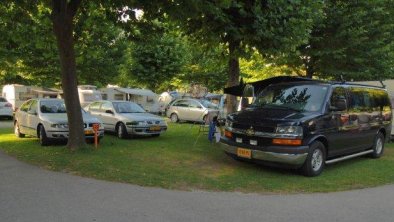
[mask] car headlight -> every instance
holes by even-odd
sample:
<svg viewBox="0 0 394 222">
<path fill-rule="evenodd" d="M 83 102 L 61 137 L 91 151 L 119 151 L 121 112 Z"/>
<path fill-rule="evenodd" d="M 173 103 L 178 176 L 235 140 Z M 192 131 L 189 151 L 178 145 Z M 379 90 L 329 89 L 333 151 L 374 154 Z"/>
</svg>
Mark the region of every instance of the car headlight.
<svg viewBox="0 0 394 222">
<path fill-rule="evenodd" d="M 64 123 L 59 123 L 61 124 L 51 124 L 51 127 L 54 128 L 62 128 L 63 129 L 68 128 L 68 124 Z"/>
<path fill-rule="evenodd" d="M 302 137 L 303 135 L 303 128 L 300 126 L 280 126 L 276 127 L 276 133 L 279 134 L 284 135 L 295 136 Z"/>
</svg>

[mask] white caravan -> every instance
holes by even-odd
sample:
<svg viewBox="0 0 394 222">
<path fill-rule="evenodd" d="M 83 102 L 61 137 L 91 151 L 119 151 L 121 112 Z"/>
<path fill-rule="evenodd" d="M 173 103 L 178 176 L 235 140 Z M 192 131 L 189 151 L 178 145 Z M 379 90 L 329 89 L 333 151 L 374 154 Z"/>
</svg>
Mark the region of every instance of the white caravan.
<svg viewBox="0 0 394 222">
<path fill-rule="evenodd" d="M 84 107 L 92 102 L 100 100 L 102 100 L 102 97 L 100 91 L 98 91 L 96 86 L 90 85 L 79 85 L 78 88 L 78 93 L 81 106 L 82 107 Z"/>
<path fill-rule="evenodd" d="M 29 99 L 36 98 L 62 98 L 62 91 L 60 90 L 44 88 L 45 87 L 32 86 L 28 86 L 17 84 L 8 84 L 10 85 L 5 85 L 2 90 L 2 97 L 6 98 L 9 103 L 11 103 L 14 110 L 18 109 L 23 102 Z"/>
<path fill-rule="evenodd" d="M 152 91 L 148 89 L 129 88 L 125 88 L 114 86 L 108 86 L 110 87 L 100 89 L 102 97 L 105 100 L 115 100 L 130 101 L 138 104 L 144 108 L 147 112 L 156 114 L 159 113 L 159 104 L 157 100 L 158 96 L 157 94 Z"/>
</svg>

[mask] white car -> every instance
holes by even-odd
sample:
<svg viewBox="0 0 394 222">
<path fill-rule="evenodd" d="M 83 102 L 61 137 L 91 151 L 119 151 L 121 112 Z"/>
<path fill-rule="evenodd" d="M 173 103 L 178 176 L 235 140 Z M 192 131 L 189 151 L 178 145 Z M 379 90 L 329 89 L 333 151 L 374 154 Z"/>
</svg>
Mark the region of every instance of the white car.
<svg viewBox="0 0 394 222">
<path fill-rule="evenodd" d="M 24 138 L 25 134 L 38 137 L 41 145 L 48 145 L 53 140 L 64 140 L 68 138 L 69 131 L 68 126 L 68 120 L 66 112 L 66 108 L 63 100 L 59 99 L 32 99 L 23 103 L 15 114 L 14 129 L 16 136 Z M 93 141 L 94 137 L 93 124 L 99 124 L 99 138 L 102 138 L 104 134 L 104 129 L 99 119 L 96 118 L 90 115 L 83 110 L 81 110 L 83 117 L 85 132 L 85 138 L 90 141 Z"/>
<path fill-rule="evenodd" d="M 160 136 L 160 134 L 167 130 L 167 125 L 166 121 L 162 118 L 156 115 L 151 114 L 146 112 L 142 107 L 135 103 L 127 101 L 98 101 L 92 103 L 85 108 L 90 114 L 100 119 L 103 123 L 105 131 L 116 132 L 119 138 L 126 138 L 133 135 L 143 135 Z"/>
<path fill-rule="evenodd" d="M 13 119 L 13 113 L 12 104 L 8 102 L 5 98 L 1 97 L 0 98 L 0 117 L 6 117 L 10 119 Z"/>
</svg>

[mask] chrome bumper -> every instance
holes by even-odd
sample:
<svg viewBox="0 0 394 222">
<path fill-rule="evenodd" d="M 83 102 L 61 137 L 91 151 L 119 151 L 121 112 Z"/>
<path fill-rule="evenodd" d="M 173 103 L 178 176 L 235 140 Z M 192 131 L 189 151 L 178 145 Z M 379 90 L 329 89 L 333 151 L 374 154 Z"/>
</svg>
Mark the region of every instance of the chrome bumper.
<svg viewBox="0 0 394 222">
<path fill-rule="evenodd" d="M 254 159 L 259 160 L 276 163 L 281 163 L 290 165 L 301 166 L 305 161 L 307 157 L 308 153 L 294 154 L 282 153 L 268 152 L 257 150 L 255 150 L 251 149 L 251 154 L 252 160 Z M 226 152 L 235 155 L 237 155 L 237 147 L 222 143 L 220 143 L 221 148 Z"/>
</svg>

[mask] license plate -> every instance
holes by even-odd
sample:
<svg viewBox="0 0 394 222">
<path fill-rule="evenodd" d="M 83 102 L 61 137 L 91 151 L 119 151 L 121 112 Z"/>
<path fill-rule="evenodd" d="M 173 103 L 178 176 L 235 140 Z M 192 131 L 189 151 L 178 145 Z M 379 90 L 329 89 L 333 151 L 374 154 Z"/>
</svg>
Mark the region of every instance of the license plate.
<svg viewBox="0 0 394 222">
<path fill-rule="evenodd" d="M 148 129 L 151 131 L 160 131 L 161 129 L 161 127 L 159 126 L 152 126 Z"/>
<path fill-rule="evenodd" d="M 85 130 L 85 135 L 94 134 L 93 130 Z"/>
<path fill-rule="evenodd" d="M 237 148 L 237 155 L 240 157 L 251 159 L 252 154 L 250 149 Z"/>
</svg>

